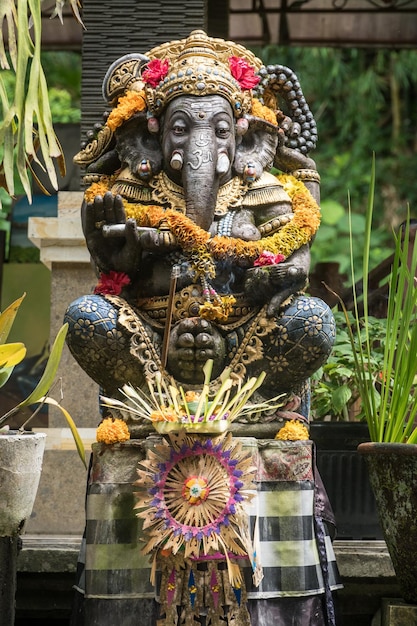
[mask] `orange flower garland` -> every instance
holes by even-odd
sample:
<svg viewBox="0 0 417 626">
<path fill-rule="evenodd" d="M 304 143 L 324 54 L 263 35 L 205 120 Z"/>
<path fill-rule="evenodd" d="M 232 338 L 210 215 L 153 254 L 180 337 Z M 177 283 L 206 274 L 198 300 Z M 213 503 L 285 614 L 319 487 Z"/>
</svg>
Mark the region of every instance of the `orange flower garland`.
<svg viewBox="0 0 417 626">
<path fill-rule="evenodd" d="M 147 104 L 144 91 L 127 91 L 125 95 L 120 98 L 116 107 L 110 113 L 106 123 L 107 125 L 113 132 L 126 121 L 136 113 L 147 109 Z"/>
<path fill-rule="evenodd" d="M 135 91 L 131 90 L 126 92 L 124 96 L 120 97 L 116 107 L 110 113 L 106 123 L 109 128 L 114 132 L 117 128 L 127 121 L 136 113 L 147 109 L 147 104 L 145 91 Z M 250 113 L 254 116 L 263 119 L 276 126 L 278 125 L 276 115 L 273 109 L 263 104 L 256 98 L 252 98 L 252 105 Z"/>
<path fill-rule="evenodd" d="M 252 101 L 252 105 L 251 114 L 256 117 L 263 119 L 272 124 L 277 126 L 277 120 L 276 115 L 273 110 L 266 106 L 261 104 L 259 100 L 253 97 Z"/>
<path fill-rule="evenodd" d="M 192 220 L 180 212 L 154 205 L 140 205 L 123 201 L 127 218 L 134 218 L 140 227 L 168 228 L 176 238 L 181 249 L 193 255 L 193 263 L 198 274 L 213 278 L 215 274 L 214 260 L 232 259 L 253 262 L 265 251 L 270 252 L 275 255 L 280 254 L 286 258 L 302 246 L 308 243 L 317 231 L 320 224 L 320 208 L 304 184 L 291 175 L 279 175 L 278 179 L 289 196 L 292 202 L 294 217 L 276 233 L 256 241 L 247 241 L 238 238 L 217 236 L 211 237 L 209 233 L 195 224 Z M 96 195 L 104 195 L 111 187 L 114 178 L 107 177 L 100 183 L 93 183 L 85 192 L 85 200 L 91 203 Z"/>
<path fill-rule="evenodd" d="M 279 232 L 257 241 L 245 241 L 239 238 L 215 236 L 211 238 L 209 233 L 199 227 L 186 216 L 176 211 L 170 209 L 166 210 L 158 206 L 135 205 L 125 202 L 126 217 L 135 218 L 138 225 L 159 228 L 164 222 L 175 236 L 179 244 L 184 251 L 209 251 L 213 259 L 221 259 L 232 258 L 253 261 L 264 251 L 268 251 L 274 254 L 281 254 L 287 257 L 302 246 L 308 243 L 317 231 L 320 223 L 320 208 L 308 190 L 302 182 L 289 175 L 282 175 L 277 177 L 292 201 L 294 216 L 290 222 L 283 226 Z"/>
<path fill-rule="evenodd" d="M 115 176 L 111 177 L 103 176 L 99 182 L 92 183 L 86 190 L 84 194 L 84 199 L 88 204 L 92 204 L 96 196 L 104 196 L 106 192 L 110 191 L 114 183 L 116 178 Z"/>
</svg>

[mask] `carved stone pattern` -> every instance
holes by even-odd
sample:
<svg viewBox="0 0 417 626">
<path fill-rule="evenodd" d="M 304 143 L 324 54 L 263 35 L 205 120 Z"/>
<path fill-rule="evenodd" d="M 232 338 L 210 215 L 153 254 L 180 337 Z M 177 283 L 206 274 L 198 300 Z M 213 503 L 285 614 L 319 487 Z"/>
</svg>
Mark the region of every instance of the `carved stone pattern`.
<svg viewBox="0 0 417 626">
<path fill-rule="evenodd" d="M 75 163 L 82 167 L 85 167 L 96 160 L 104 153 L 105 153 L 113 138 L 113 133 L 108 126 L 104 126 L 99 132 L 96 139 L 89 142 L 87 146 L 73 157 L 74 164 Z"/>
<path fill-rule="evenodd" d="M 119 311 L 118 322 L 128 331 L 131 336 L 130 347 L 130 352 L 141 364 L 145 376 L 152 379 L 157 373 L 162 371 L 162 365 L 158 354 L 151 339 L 148 334 L 140 318 L 130 306 L 123 300 L 115 296 L 106 296 L 106 298 L 116 306 Z"/>
</svg>

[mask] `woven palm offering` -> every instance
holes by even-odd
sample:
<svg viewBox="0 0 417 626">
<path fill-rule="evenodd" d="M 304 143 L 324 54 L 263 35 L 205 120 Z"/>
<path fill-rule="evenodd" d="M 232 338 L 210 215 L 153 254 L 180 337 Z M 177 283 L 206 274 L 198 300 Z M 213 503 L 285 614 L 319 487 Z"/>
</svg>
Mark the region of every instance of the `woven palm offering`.
<svg viewBox="0 0 417 626">
<path fill-rule="evenodd" d="M 248 506 L 255 494 L 253 482 L 257 468 L 251 453 L 243 450 L 241 442 L 228 431 L 233 420 L 243 413 L 267 410 L 280 406 L 279 397 L 256 403 L 248 402 L 263 381 L 264 375 L 250 379 L 244 384 L 232 378 L 230 370 L 225 370 L 214 390 L 210 384 L 212 362 L 208 360 L 204 367 L 205 381 L 201 391 L 186 391 L 172 379 L 166 381 L 160 375 L 148 381 L 148 394 L 125 384 L 122 391 L 127 401 L 102 397 L 103 404 L 117 414 L 150 420 L 157 431 L 164 436 L 160 444 L 148 451 L 147 459 L 139 462 L 135 511 L 143 523 L 145 545 L 141 551 L 152 556 L 151 582 L 159 588 L 161 607 L 165 615 L 165 626 L 178 623 L 178 607 L 184 614 L 185 624 L 192 624 L 195 617 L 205 612 L 215 626 L 226 611 L 230 624 L 250 624 L 246 606 L 246 594 L 242 568 L 250 564 L 255 586 L 259 584 L 263 576 L 254 534 L 250 530 Z"/>
</svg>

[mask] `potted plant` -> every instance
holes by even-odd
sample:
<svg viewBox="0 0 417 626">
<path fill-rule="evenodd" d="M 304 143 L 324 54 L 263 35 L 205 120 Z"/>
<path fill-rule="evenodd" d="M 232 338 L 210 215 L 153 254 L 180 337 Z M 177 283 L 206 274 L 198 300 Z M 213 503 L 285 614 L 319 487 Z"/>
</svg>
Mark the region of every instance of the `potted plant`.
<svg viewBox="0 0 417 626">
<path fill-rule="evenodd" d="M 359 293 L 353 288 L 354 308 L 352 322 L 342 302 L 355 364 L 355 376 L 371 441 L 358 445 L 358 451 L 365 456 L 384 535 L 404 601 L 417 604 L 417 572 L 416 568 L 417 522 L 417 396 L 416 392 L 417 362 L 417 291 L 415 280 L 417 265 L 417 248 L 414 244 L 414 225 L 408 216 L 395 238 L 395 250 L 389 284 L 387 299 L 386 334 L 384 339 L 382 366 L 373 359 L 372 350 L 373 339 L 371 321 L 368 312 L 368 289 L 367 280 L 363 280 L 363 303 L 359 308 Z M 366 215 L 365 243 L 363 258 L 363 276 L 368 277 L 374 202 L 375 166 L 373 162 L 370 191 Z M 355 269 L 352 261 L 352 284 L 355 285 Z M 354 243 L 351 238 L 351 257 Z M 361 335 L 365 336 L 365 342 L 360 341 Z"/>
<path fill-rule="evenodd" d="M 37 404 L 41 407 L 44 403 L 56 406 L 62 411 L 74 437 L 79 454 L 85 464 L 83 445 L 71 416 L 59 403 L 48 395 L 56 374 L 65 340 L 68 325 L 63 325 L 55 338 L 44 372 L 36 387 L 28 396 L 0 418 L 0 457 L 2 461 L 0 469 L 0 487 L 2 494 L 2 505 L 0 509 L 0 536 L 12 536 L 21 530 L 24 522 L 31 512 L 39 480 L 46 435 L 42 433 L 34 433 L 27 430 L 28 425 L 39 409 L 35 410 L 27 420 L 16 430 L 10 430 L 3 426 L 23 408 Z M 4 385 L 10 377 L 15 366 L 21 362 L 26 355 L 26 348 L 22 342 L 6 343 L 16 315 L 25 296 L 23 295 L 0 314 L 0 388 Z M 6 497 L 6 489 L 11 491 L 10 497 Z M 18 493 L 18 498 L 13 497 L 13 493 Z M 31 454 L 32 460 L 27 457 Z"/>
<path fill-rule="evenodd" d="M 85 455 L 83 445 L 71 416 L 58 402 L 48 395 L 55 377 L 67 332 L 67 325 L 63 325 L 58 333 L 54 342 L 43 374 L 36 387 L 27 398 L 19 403 L 0 418 L 0 564 L 0 579 L 2 583 L 2 591 L 0 595 L 0 613 L 7 623 L 14 623 L 14 603 L 16 580 L 16 561 L 19 535 L 23 530 L 24 524 L 31 514 L 37 491 L 41 472 L 46 435 L 42 433 L 35 433 L 27 430 L 29 423 L 36 414 L 36 409 L 32 414 L 16 431 L 5 427 L 7 421 L 25 407 L 30 407 L 35 404 L 41 406 L 46 403 L 56 406 L 62 411 L 74 437 L 79 454 L 85 465 Z M 6 343 L 16 315 L 25 296 L 23 295 L 0 314 L 0 388 L 4 385 L 12 374 L 14 367 L 25 358 L 26 348 L 22 342 Z"/>
</svg>

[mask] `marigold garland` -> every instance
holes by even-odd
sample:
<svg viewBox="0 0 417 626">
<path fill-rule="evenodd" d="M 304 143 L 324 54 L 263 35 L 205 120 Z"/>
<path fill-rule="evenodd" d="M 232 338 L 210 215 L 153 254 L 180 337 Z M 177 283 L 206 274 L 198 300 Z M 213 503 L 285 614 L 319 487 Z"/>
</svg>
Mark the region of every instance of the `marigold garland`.
<svg viewBox="0 0 417 626">
<path fill-rule="evenodd" d="M 106 124 L 110 129 L 113 132 L 125 122 L 129 120 L 134 114 L 148 109 L 145 91 L 143 90 L 140 91 L 128 90 L 125 95 L 120 97 L 117 104 L 108 117 Z M 263 104 L 256 98 L 252 98 L 251 114 L 256 117 L 263 119 L 275 126 L 278 125 L 275 111 Z"/>
<path fill-rule="evenodd" d="M 195 224 L 192 220 L 180 212 L 154 205 L 140 205 L 124 201 L 126 218 L 134 218 L 139 226 L 158 228 L 168 228 L 176 238 L 183 251 L 193 254 L 193 264 L 198 274 L 207 274 L 212 278 L 215 272 L 214 261 L 228 259 L 243 260 L 253 263 L 264 251 L 282 255 L 286 258 L 302 246 L 310 242 L 320 224 L 320 208 L 303 182 L 290 175 L 281 175 L 277 178 L 291 199 L 294 217 L 276 233 L 257 241 L 247 241 L 238 238 L 217 236 L 211 237 L 209 233 Z M 91 203 L 96 195 L 104 195 L 111 184 L 111 179 L 109 178 L 101 183 L 93 183 L 85 194 L 86 201 Z"/>
<path fill-rule="evenodd" d="M 296 441 L 301 440 L 309 440 L 309 433 L 307 428 L 300 421 L 296 420 L 292 420 L 287 422 L 283 428 L 276 435 L 275 439 L 280 440 Z"/>
<path fill-rule="evenodd" d="M 268 107 L 264 105 L 257 99 L 253 97 L 252 101 L 252 105 L 251 114 L 256 117 L 263 119 L 277 127 L 277 120 L 276 115 L 273 110 Z"/>
<path fill-rule="evenodd" d="M 84 198 L 86 202 L 90 204 L 93 203 L 96 196 L 104 196 L 106 192 L 110 191 L 111 188 L 116 180 L 116 176 L 103 176 L 99 182 L 95 182 L 90 185 L 86 190 L 84 194 Z"/>
<path fill-rule="evenodd" d="M 224 259 L 228 258 L 245 259 L 253 262 L 264 251 L 283 255 L 287 258 L 296 250 L 308 243 L 317 231 L 320 224 L 320 208 L 304 184 L 290 175 L 282 175 L 277 177 L 292 201 L 294 215 L 293 219 L 281 228 L 279 232 L 257 241 L 245 241 L 239 238 L 215 236 L 211 238 L 209 233 L 199 227 L 186 216 L 176 211 L 170 209 L 166 210 L 158 206 L 148 206 L 125 203 L 126 216 L 135 218 L 139 225 L 159 228 L 165 222 L 184 251 L 193 251 L 204 248 L 209 250 L 213 259 Z"/>
<path fill-rule="evenodd" d="M 147 104 L 144 91 L 127 91 L 125 95 L 120 98 L 116 107 L 111 112 L 106 122 L 107 125 L 113 132 L 126 121 L 136 113 L 147 109 Z"/>
<path fill-rule="evenodd" d="M 127 424 L 122 419 L 105 418 L 98 427 L 96 433 L 96 437 L 97 441 L 108 445 L 129 440 L 130 439 L 130 435 Z"/>
</svg>

